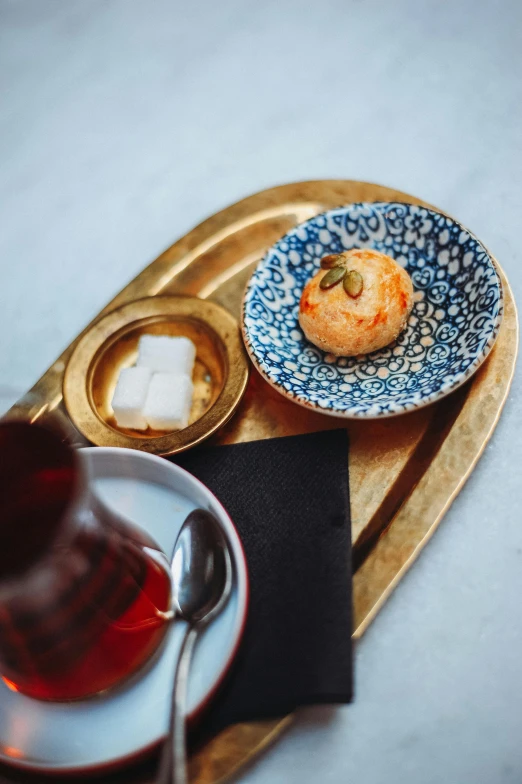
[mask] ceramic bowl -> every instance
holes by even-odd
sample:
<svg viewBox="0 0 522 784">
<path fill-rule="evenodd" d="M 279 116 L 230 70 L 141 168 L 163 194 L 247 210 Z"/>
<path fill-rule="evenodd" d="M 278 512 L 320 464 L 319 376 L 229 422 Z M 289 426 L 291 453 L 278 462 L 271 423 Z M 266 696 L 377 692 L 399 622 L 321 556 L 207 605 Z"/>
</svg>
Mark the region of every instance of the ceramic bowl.
<svg viewBox="0 0 522 784">
<path fill-rule="evenodd" d="M 437 401 L 461 385 L 475 372 L 491 351 L 499 330 L 503 309 L 502 286 L 493 260 L 479 240 L 452 218 L 424 207 L 398 202 L 355 203 L 328 211 L 294 228 L 273 246 L 257 266 L 247 286 L 243 302 L 242 325 L 245 344 L 254 365 L 266 380 L 294 402 L 330 415 L 351 418 L 378 418 L 401 414 Z M 393 343 L 371 354 L 346 358 L 326 354 L 306 340 L 298 323 L 299 300 L 305 284 L 319 268 L 321 256 L 366 246 L 390 255 L 409 272 L 414 286 L 414 306 L 406 328 Z"/>
</svg>

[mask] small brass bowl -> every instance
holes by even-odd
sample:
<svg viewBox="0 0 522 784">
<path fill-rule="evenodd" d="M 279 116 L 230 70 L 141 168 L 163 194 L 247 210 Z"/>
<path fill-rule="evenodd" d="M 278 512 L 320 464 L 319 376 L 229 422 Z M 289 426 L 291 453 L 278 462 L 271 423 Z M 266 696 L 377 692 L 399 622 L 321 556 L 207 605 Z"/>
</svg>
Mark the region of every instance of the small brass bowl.
<svg viewBox="0 0 522 784">
<path fill-rule="evenodd" d="M 64 375 L 63 396 L 70 418 L 82 434 L 95 445 L 133 448 L 159 455 L 171 455 L 189 448 L 208 437 L 228 421 L 242 398 L 248 381 L 249 365 L 235 319 L 222 307 L 201 299 L 182 296 L 155 296 L 134 301 L 111 312 L 97 322 L 81 337 L 70 358 Z M 144 334 L 187 336 L 196 345 L 196 358 L 193 376 L 194 392 L 189 424 L 186 428 L 173 432 L 151 430 L 141 431 L 117 427 L 111 403 L 120 370 L 136 362 L 139 337 Z"/>
</svg>

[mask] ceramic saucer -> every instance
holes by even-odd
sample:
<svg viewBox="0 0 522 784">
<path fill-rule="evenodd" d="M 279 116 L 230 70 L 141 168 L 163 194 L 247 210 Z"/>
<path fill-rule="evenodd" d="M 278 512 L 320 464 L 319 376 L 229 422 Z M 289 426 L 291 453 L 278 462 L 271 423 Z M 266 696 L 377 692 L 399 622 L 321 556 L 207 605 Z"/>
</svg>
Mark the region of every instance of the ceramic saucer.
<svg viewBox="0 0 522 784">
<path fill-rule="evenodd" d="M 184 622 L 174 621 L 162 645 L 148 665 L 122 685 L 90 699 L 66 703 L 53 703 L 35 700 L 11 690 L 0 680 L 0 761 L 35 771 L 57 773 L 96 770 L 125 763 L 149 750 L 164 737 L 168 724 L 171 688 L 175 665 L 184 631 Z M 161 458 L 133 450 L 110 448 L 88 448 L 80 451 L 87 461 L 96 491 L 105 502 L 149 532 L 170 558 L 178 531 L 187 514 L 196 507 L 206 508 L 216 516 L 228 538 L 234 569 L 234 581 L 232 595 L 224 611 L 202 634 L 195 652 L 190 674 L 188 700 L 189 721 L 205 709 L 232 663 L 242 635 L 247 614 L 248 592 L 247 568 L 240 540 L 231 520 L 222 506 L 209 490 L 189 473 Z"/>
<path fill-rule="evenodd" d="M 404 413 L 437 401 L 465 382 L 479 367 L 492 349 L 499 330 L 503 309 L 502 286 L 492 258 L 479 240 L 452 218 L 424 207 L 398 202 L 356 203 L 328 211 L 294 228 L 273 246 L 258 265 L 248 283 L 243 303 L 243 338 L 253 363 L 264 378 L 284 395 L 300 405 L 337 417 L 374 419 Z M 305 284 L 318 270 L 322 256 L 358 247 L 367 247 L 389 254 L 410 273 L 415 292 L 415 302 L 407 327 L 394 343 L 371 354 L 355 357 L 337 357 L 326 354 L 305 339 L 298 322 L 299 302 Z"/>
</svg>

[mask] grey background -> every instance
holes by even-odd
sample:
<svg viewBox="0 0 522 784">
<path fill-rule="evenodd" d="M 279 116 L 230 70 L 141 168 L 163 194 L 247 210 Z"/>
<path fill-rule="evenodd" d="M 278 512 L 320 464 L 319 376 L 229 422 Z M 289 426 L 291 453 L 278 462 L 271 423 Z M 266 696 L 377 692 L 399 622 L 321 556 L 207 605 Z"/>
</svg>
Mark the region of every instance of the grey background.
<svg viewBox="0 0 522 784">
<path fill-rule="evenodd" d="M 411 192 L 454 214 L 489 246 L 503 264 L 517 296 L 521 290 L 522 164 L 522 4 L 517 0 L 426 0 L 324 0 L 315 3 L 295 0 L 202 0 L 198 3 L 137 0 L 0 0 L 0 411 L 17 400 L 98 310 L 158 253 L 207 215 L 261 188 L 293 180 L 336 177 L 374 181 Z M 358 646 L 356 662 L 356 702 L 349 707 L 304 709 L 288 734 L 240 778 L 249 784 L 356 781 L 360 784 L 522 781 L 522 527 L 520 523 L 521 395 L 517 378 L 502 420 L 479 465 L 430 544 Z"/>
</svg>

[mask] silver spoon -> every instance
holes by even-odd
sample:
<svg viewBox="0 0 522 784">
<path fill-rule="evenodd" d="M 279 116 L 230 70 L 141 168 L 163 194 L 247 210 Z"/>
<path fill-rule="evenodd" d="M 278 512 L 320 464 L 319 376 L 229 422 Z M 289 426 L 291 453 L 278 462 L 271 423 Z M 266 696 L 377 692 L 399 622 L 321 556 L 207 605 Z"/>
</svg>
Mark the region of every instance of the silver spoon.
<svg viewBox="0 0 522 784">
<path fill-rule="evenodd" d="M 232 585 L 232 573 L 230 553 L 225 535 L 217 520 L 209 511 L 197 509 L 190 513 L 184 522 L 176 540 L 172 562 L 173 592 L 175 616 L 188 622 L 187 630 L 180 652 L 173 684 L 171 709 L 168 735 L 164 743 L 161 756 L 157 784 L 186 784 L 187 780 L 185 719 L 188 675 L 195 642 L 202 629 L 222 611 L 229 597 Z"/>
</svg>

